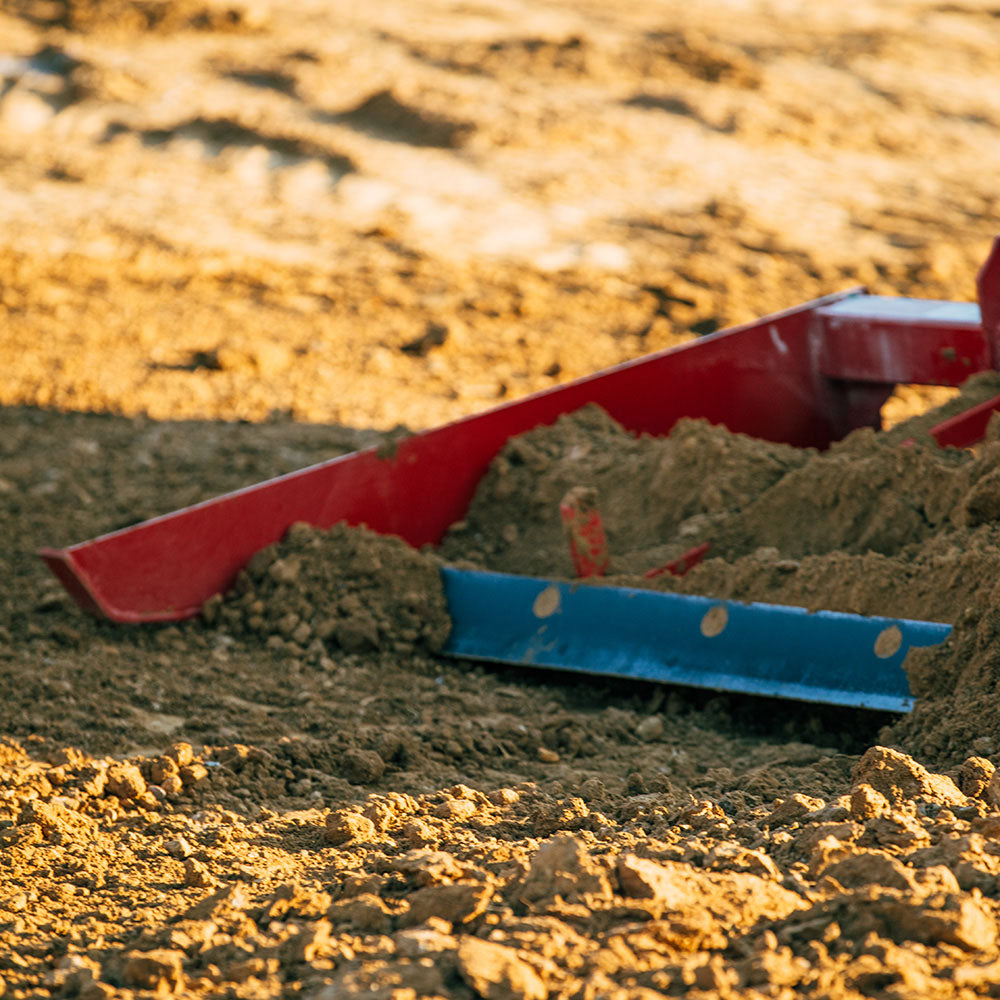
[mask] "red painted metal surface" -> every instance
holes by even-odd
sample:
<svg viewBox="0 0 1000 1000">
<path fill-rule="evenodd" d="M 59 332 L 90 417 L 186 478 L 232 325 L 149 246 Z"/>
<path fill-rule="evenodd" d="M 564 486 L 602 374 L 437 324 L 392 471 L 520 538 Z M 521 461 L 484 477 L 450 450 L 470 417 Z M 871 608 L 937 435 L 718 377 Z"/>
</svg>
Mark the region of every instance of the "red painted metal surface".
<svg viewBox="0 0 1000 1000">
<path fill-rule="evenodd" d="M 690 549 L 677 558 L 660 567 L 646 571 L 643 576 L 650 579 L 668 573 L 674 576 L 682 576 L 701 561 L 710 549 L 710 542 L 704 542 Z"/>
<path fill-rule="evenodd" d="M 889 298 L 871 296 L 817 310 L 817 318 L 824 328 L 817 362 L 820 373 L 829 378 L 864 384 L 875 383 L 891 387 L 898 383 L 913 383 L 958 386 L 974 373 L 993 367 L 993 354 L 990 341 L 982 326 L 979 309 L 972 304 Z"/>
<path fill-rule="evenodd" d="M 1000 395 L 967 410 L 932 427 L 929 433 L 941 447 L 966 448 L 978 442 L 984 437 L 990 419 L 994 413 L 1000 411 Z"/>
<path fill-rule="evenodd" d="M 996 237 L 993 242 L 990 252 L 977 277 L 977 289 L 982 318 L 982 326 L 990 346 L 991 358 L 990 368 L 1000 369 L 1000 237 Z"/>
<path fill-rule="evenodd" d="M 567 538 L 576 576 L 580 578 L 605 575 L 610 560 L 603 520 L 596 505 L 596 489 L 584 487 L 574 487 L 565 496 L 559 506 L 560 516 Z"/>
<path fill-rule="evenodd" d="M 816 309 L 858 291 L 833 296 L 545 391 L 401 441 L 394 458 L 382 459 L 372 450 L 354 453 L 67 548 L 42 550 L 42 557 L 84 608 L 121 622 L 168 621 L 194 616 L 208 597 L 227 588 L 255 551 L 279 539 L 290 524 L 302 520 L 324 528 L 342 520 L 399 536 L 415 545 L 438 542 L 451 524 L 462 517 L 481 477 L 506 440 L 590 403 L 597 403 L 634 433 L 666 434 L 680 417 L 702 417 L 736 431 L 797 445 L 822 447 L 849 432 L 842 394 L 814 373 L 812 318 Z"/>
</svg>

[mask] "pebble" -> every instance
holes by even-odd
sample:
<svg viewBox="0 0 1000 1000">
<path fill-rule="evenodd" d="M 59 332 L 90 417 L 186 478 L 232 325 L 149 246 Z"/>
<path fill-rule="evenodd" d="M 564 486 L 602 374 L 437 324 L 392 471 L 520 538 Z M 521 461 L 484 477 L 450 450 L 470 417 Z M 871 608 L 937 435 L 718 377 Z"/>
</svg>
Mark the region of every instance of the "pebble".
<svg viewBox="0 0 1000 1000">
<path fill-rule="evenodd" d="M 341 772 L 345 778 L 353 784 L 371 784 L 377 782 L 383 775 L 385 771 L 385 762 L 376 751 L 353 748 L 346 750 L 341 759 Z"/>
<path fill-rule="evenodd" d="M 337 847 L 354 841 L 373 841 L 376 836 L 376 829 L 372 821 L 355 812 L 338 810 L 328 814 L 325 825 L 325 833 L 327 841 Z"/>
<path fill-rule="evenodd" d="M 636 733 L 643 742 L 652 742 L 661 739 L 664 734 L 664 726 L 662 718 L 657 715 L 651 715 L 644 719 L 638 725 L 636 729 Z"/>
<path fill-rule="evenodd" d="M 217 883 L 206 866 L 202 863 L 193 858 L 186 858 L 184 865 L 183 884 L 188 887 L 209 888 L 214 887 Z"/>
<path fill-rule="evenodd" d="M 121 763 L 108 767 L 106 792 L 117 797 L 123 801 L 134 799 L 146 792 L 146 783 L 138 767 L 131 764 Z"/>
<path fill-rule="evenodd" d="M 176 858 L 183 859 L 188 857 L 194 852 L 189 843 L 182 837 L 178 837 L 170 840 L 164 844 L 164 848 L 168 854 Z"/>
<path fill-rule="evenodd" d="M 542 980 L 532 967 L 522 960 L 513 948 L 466 935 L 462 940 L 457 952 L 457 970 L 464 981 L 484 1000 L 547 1000 L 548 990 Z"/>
</svg>

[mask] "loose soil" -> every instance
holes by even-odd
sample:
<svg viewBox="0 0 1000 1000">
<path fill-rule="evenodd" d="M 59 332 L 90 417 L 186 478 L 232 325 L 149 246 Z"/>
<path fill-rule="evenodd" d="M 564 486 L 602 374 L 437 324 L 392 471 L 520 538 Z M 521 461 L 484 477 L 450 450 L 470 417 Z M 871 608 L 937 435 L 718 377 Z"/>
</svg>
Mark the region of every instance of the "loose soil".
<svg viewBox="0 0 1000 1000">
<path fill-rule="evenodd" d="M 0 996 L 82 997 L 525 998 L 997 996 L 1000 977 L 1000 735 L 996 726 L 996 436 L 973 454 L 939 451 L 909 427 L 852 437 L 823 456 L 760 443 L 688 421 L 667 441 L 632 440 L 595 410 L 510 443 L 443 555 L 519 572 L 570 573 L 556 513 L 565 488 L 593 485 L 609 525 L 617 583 L 710 539 L 712 556 L 673 588 L 954 621 L 954 638 L 907 664 L 920 700 L 908 719 L 455 662 L 437 655 L 447 627 L 431 555 L 359 531 L 294 529 L 197 622 L 157 628 L 119 628 L 81 616 L 34 555 L 41 545 L 64 545 L 449 418 L 862 281 L 879 293 L 972 299 L 975 270 L 999 228 L 996 57 L 1000 23 L 982 4 L 871 3 L 848 9 L 799 4 L 488 3 L 298 0 L 10 0 L 0 12 Z M 949 394 L 902 388 L 884 414 L 891 424 Z"/>
</svg>

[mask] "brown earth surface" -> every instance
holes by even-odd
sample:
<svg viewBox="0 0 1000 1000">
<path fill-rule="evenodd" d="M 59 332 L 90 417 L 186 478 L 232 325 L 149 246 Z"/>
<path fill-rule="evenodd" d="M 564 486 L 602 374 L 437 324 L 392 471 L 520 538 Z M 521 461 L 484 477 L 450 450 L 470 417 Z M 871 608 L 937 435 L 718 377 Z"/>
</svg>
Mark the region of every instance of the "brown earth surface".
<svg viewBox="0 0 1000 1000">
<path fill-rule="evenodd" d="M 0 8 L 0 913 L 0 996 L 104 998 L 140 996 L 648 1000 L 654 997 L 972 997 L 1000 995 L 1000 728 L 996 693 L 996 435 L 972 455 L 860 433 L 823 455 L 790 451 L 689 422 L 667 441 L 632 441 L 596 412 L 511 443 L 534 473 L 502 456 L 445 555 L 521 572 L 569 573 L 553 504 L 581 478 L 568 457 L 586 443 L 619 574 L 629 577 L 710 536 L 715 556 L 673 585 L 686 591 L 937 618 L 957 625 L 953 640 L 907 664 L 920 701 L 908 719 L 461 663 L 437 655 L 446 626 L 432 558 L 355 530 L 319 535 L 303 528 L 252 563 L 236 589 L 187 625 L 129 629 L 89 620 L 73 607 L 34 555 L 284 472 L 445 419 L 860 282 L 881 293 L 972 299 L 975 271 L 999 225 L 1000 21 L 990 4 L 887 0 L 849 7 L 780 2 L 638 3 L 270 0 L 8 0 Z M 887 424 L 948 395 L 904 388 L 886 408 Z M 624 468 L 644 492 L 614 499 Z"/>
</svg>

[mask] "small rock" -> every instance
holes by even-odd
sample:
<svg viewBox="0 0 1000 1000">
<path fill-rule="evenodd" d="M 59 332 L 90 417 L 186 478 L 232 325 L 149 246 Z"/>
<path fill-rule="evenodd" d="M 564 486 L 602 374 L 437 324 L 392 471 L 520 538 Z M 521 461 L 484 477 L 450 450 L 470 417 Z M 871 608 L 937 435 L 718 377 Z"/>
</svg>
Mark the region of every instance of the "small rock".
<svg viewBox="0 0 1000 1000">
<path fill-rule="evenodd" d="M 280 633 L 287 637 L 291 636 L 294 631 L 300 623 L 300 619 L 298 615 L 293 612 L 288 612 L 279 619 L 277 623 L 277 628 Z"/>
<path fill-rule="evenodd" d="M 532 967 L 522 960 L 514 949 L 497 943 L 467 936 L 462 939 L 457 952 L 457 970 L 464 981 L 484 1000 L 546 1000 L 548 993 L 546 985 Z"/>
<path fill-rule="evenodd" d="M 822 869 L 818 874 L 832 877 L 842 886 L 848 889 L 862 888 L 868 885 L 878 885 L 913 892 L 917 886 L 913 872 L 891 855 L 881 850 L 871 850 L 852 855 Z"/>
<path fill-rule="evenodd" d="M 267 575 L 275 582 L 281 584 L 290 584 L 295 582 L 298 578 L 301 567 L 301 561 L 295 558 L 283 559 L 280 558 L 275 560 L 267 570 Z"/>
<path fill-rule="evenodd" d="M 493 893 L 491 884 L 456 883 L 451 885 L 428 886 L 419 890 L 407 898 L 410 909 L 400 920 L 400 927 L 409 927 L 425 923 L 430 917 L 438 917 L 454 925 L 467 923 L 484 913 Z"/>
<path fill-rule="evenodd" d="M 507 806 L 512 805 L 519 800 L 520 795 L 516 790 L 508 788 L 499 788 L 489 793 L 487 797 L 492 804 L 499 806 Z"/>
<path fill-rule="evenodd" d="M 415 959 L 450 951 L 457 949 L 457 939 L 450 934 L 430 927 L 416 927 L 401 931 L 394 936 L 397 952 L 403 958 Z"/>
<path fill-rule="evenodd" d="M 397 793 L 391 793 L 385 796 L 370 796 L 363 810 L 363 814 L 374 823 L 377 830 L 381 832 L 390 829 L 403 817 L 415 811 L 417 807 L 416 803 L 410 796 Z"/>
<path fill-rule="evenodd" d="M 391 934 L 393 922 L 392 914 L 381 898 L 373 893 L 363 893 L 353 898 L 336 902 L 329 908 L 328 915 L 334 925 L 346 925 L 359 932 L 370 934 Z"/>
<path fill-rule="evenodd" d="M 622 895 L 637 899 L 654 899 L 663 900 L 669 908 L 679 910 L 691 902 L 686 886 L 679 884 L 671 870 L 651 860 L 639 858 L 630 854 L 619 856 L 616 868 Z"/>
<path fill-rule="evenodd" d="M 262 906 L 262 913 L 269 920 L 286 920 L 293 916 L 309 919 L 317 919 L 325 915 L 331 904 L 330 894 L 310 889 L 296 882 L 280 884 Z"/>
<path fill-rule="evenodd" d="M 438 836 L 434 828 L 424 820 L 419 818 L 413 818 L 403 826 L 398 835 L 398 840 L 406 846 L 414 848 L 424 847 L 437 841 Z"/>
<path fill-rule="evenodd" d="M 107 777 L 106 793 L 117 796 L 120 800 L 125 801 L 136 798 L 146 792 L 146 783 L 138 767 L 134 765 L 125 763 L 113 764 L 108 768 Z"/>
<path fill-rule="evenodd" d="M 385 771 L 385 763 L 379 754 L 374 751 L 353 748 L 346 751 L 341 760 L 341 771 L 344 777 L 353 784 L 369 784 L 377 782 L 383 775 Z"/>
<path fill-rule="evenodd" d="M 185 919 L 198 922 L 211 921 L 218 923 L 222 921 L 234 919 L 237 913 L 245 909 L 248 904 L 248 900 L 244 888 L 238 884 L 225 886 L 201 900 L 189 909 L 184 915 Z"/>
<path fill-rule="evenodd" d="M 329 814 L 326 820 L 325 831 L 326 840 L 332 844 L 338 846 L 355 841 L 368 842 L 373 841 L 376 835 L 376 830 L 372 821 L 355 812 L 343 810 L 337 810 Z"/>
<path fill-rule="evenodd" d="M 183 789 L 183 784 L 179 776 L 175 774 L 168 774 L 162 780 L 159 786 L 167 796 L 178 795 Z"/>
<path fill-rule="evenodd" d="M 182 837 L 178 837 L 167 841 L 164 845 L 165 851 L 173 857 L 180 859 L 184 859 L 190 856 L 193 852 L 193 850 L 188 842 Z"/>
<path fill-rule="evenodd" d="M 651 715 L 644 719 L 639 724 L 636 729 L 636 733 L 640 739 L 646 742 L 653 742 L 661 739 L 664 733 L 664 726 L 662 718 L 657 715 Z"/>
<path fill-rule="evenodd" d="M 953 895 L 937 895 L 921 903 L 903 897 L 898 900 L 879 900 L 869 905 L 870 912 L 876 913 L 883 919 L 888 935 L 898 942 L 913 941 L 935 946 L 945 943 L 970 952 L 990 951 L 995 945 L 997 938 L 997 923 L 980 899 Z"/>
<path fill-rule="evenodd" d="M 982 797 L 989 787 L 996 771 L 994 766 L 988 759 L 978 756 L 973 756 L 966 759 L 961 768 L 960 775 L 960 786 L 963 793 L 972 798 Z"/>
<path fill-rule="evenodd" d="M 863 822 L 884 814 L 890 811 L 890 804 L 884 795 L 867 783 L 861 783 L 853 788 L 850 797 L 850 818 L 858 822 Z"/>
<path fill-rule="evenodd" d="M 815 798 L 799 793 L 795 793 L 788 798 L 777 801 L 773 809 L 766 819 L 766 823 L 772 827 L 778 827 L 790 824 L 799 820 L 807 814 L 821 809 L 825 804 L 823 800 Z"/>
<path fill-rule="evenodd" d="M 186 765 L 181 766 L 179 770 L 179 777 L 184 785 L 194 785 L 204 780 L 209 774 L 207 767 L 199 762 L 193 762 Z"/>
<path fill-rule="evenodd" d="M 762 851 L 749 849 L 738 843 L 732 842 L 721 842 L 705 855 L 704 866 L 708 869 L 749 872 L 761 877 L 776 880 L 781 879 L 781 873 L 774 861 Z"/>
<path fill-rule="evenodd" d="M 818 877 L 820 872 L 825 871 L 840 861 L 853 856 L 856 852 L 856 848 L 851 843 L 846 843 L 831 835 L 824 837 L 813 844 L 810 854 L 810 870 L 814 877 Z"/>
<path fill-rule="evenodd" d="M 592 858 L 581 840 L 574 835 L 563 834 L 555 837 L 541 845 L 532 859 L 530 868 L 522 882 L 511 887 L 517 898 L 525 902 L 530 903 L 559 896 L 568 901 L 576 901 L 585 896 L 594 895 L 604 898 L 611 897 L 611 888 L 606 870 Z"/>
<path fill-rule="evenodd" d="M 535 836 L 540 838 L 549 836 L 559 831 L 573 831 L 589 824 L 590 812 L 584 801 L 576 796 L 542 805 L 533 816 L 532 831 Z"/>
<path fill-rule="evenodd" d="M 475 802 L 464 799 L 448 799 L 437 807 L 434 812 L 435 817 L 450 820 L 454 822 L 461 822 L 469 819 L 479 811 Z"/>
<path fill-rule="evenodd" d="M 869 821 L 866 828 L 877 845 L 912 849 L 923 847 L 931 841 L 930 835 L 917 819 L 901 812 L 894 811 Z"/>
<path fill-rule="evenodd" d="M 560 755 L 555 751 L 543 746 L 538 748 L 537 755 L 539 760 L 544 763 L 556 763 L 560 761 Z"/>
<path fill-rule="evenodd" d="M 966 805 L 966 798 L 950 778 L 940 774 L 932 774 L 906 754 L 884 747 L 876 746 L 867 750 L 854 769 L 854 784 L 867 783 L 880 792 L 891 802 L 897 805 L 906 800 L 921 799 L 945 805 Z"/>
<path fill-rule="evenodd" d="M 362 612 L 348 619 L 338 622 L 335 631 L 335 638 L 340 647 L 347 652 L 360 652 L 378 649 L 380 642 L 378 623 L 370 614 Z"/>
<path fill-rule="evenodd" d="M 466 871 L 451 854 L 443 851 L 413 850 L 392 861 L 390 869 L 406 877 L 407 881 L 420 886 L 448 885 L 466 876 Z"/>
<path fill-rule="evenodd" d="M 217 883 L 205 865 L 192 858 L 186 858 L 184 866 L 183 884 L 188 887 L 207 888 L 213 888 Z"/>
<path fill-rule="evenodd" d="M 595 776 L 591 776 L 584 781 L 579 790 L 579 794 L 585 801 L 592 802 L 603 802 L 607 797 L 607 790 L 601 779 Z"/>
<path fill-rule="evenodd" d="M 125 986 L 164 993 L 177 992 L 183 985 L 184 980 L 182 966 L 185 956 L 181 951 L 162 949 L 147 952 L 130 954 L 127 958 L 122 973 L 122 979 Z"/>
<path fill-rule="evenodd" d="M 176 775 L 179 769 L 177 763 L 171 758 L 166 756 L 162 756 L 153 760 L 150 767 L 151 780 L 155 784 L 162 785 L 163 779 L 170 775 Z"/>
<path fill-rule="evenodd" d="M 983 793 L 983 797 L 988 804 L 994 808 L 1000 808 L 1000 771 L 994 771 Z"/>
<path fill-rule="evenodd" d="M 188 765 L 194 760 L 194 750 L 190 743 L 184 742 L 178 742 L 173 744 L 164 756 L 172 759 L 178 768 Z"/>
</svg>

